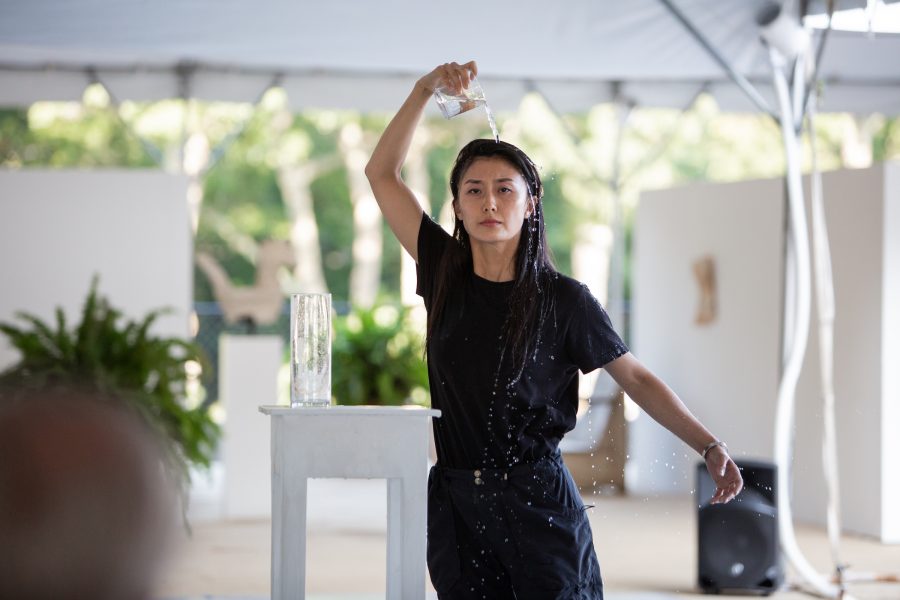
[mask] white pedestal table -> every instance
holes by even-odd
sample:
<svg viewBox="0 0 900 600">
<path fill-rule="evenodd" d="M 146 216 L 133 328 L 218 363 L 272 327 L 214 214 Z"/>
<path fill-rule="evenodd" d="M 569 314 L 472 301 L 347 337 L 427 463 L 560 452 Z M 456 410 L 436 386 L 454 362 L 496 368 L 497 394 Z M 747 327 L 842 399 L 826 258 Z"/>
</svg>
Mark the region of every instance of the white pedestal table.
<svg viewBox="0 0 900 600">
<path fill-rule="evenodd" d="M 261 406 L 259 411 L 271 417 L 272 489 L 272 554 L 271 591 L 273 600 L 305 599 L 307 478 L 385 478 L 387 482 L 387 599 L 393 600 L 425 598 L 426 499 L 428 447 L 430 418 L 440 416 L 440 411 L 415 407 L 336 406 L 319 408 L 293 408 L 282 406 Z"/>
</svg>

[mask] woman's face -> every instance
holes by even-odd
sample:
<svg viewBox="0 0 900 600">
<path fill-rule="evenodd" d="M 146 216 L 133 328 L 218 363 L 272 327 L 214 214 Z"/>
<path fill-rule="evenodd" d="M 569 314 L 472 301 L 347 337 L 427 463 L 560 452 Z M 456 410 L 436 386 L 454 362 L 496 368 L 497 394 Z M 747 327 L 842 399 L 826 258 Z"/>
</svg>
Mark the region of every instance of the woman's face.
<svg viewBox="0 0 900 600">
<path fill-rule="evenodd" d="M 463 174 L 459 182 L 459 198 L 454 201 L 455 216 L 461 220 L 470 238 L 473 243 L 496 243 L 513 241 L 517 243 L 524 219 L 531 215 L 534 209 L 525 179 L 515 167 L 504 159 L 496 157 L 477 158 Z"/>
</svg>

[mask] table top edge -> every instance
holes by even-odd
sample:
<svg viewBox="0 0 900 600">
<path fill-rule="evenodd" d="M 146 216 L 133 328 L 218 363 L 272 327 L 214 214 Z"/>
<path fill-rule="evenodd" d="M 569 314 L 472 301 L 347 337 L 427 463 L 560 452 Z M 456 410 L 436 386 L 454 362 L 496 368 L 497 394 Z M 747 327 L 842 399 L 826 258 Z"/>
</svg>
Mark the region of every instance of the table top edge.
<svg viewBox="0 0 900 600">
<path fill-rule="evenodd" d="M 442 415 L 440 410 L 411 406 L 344 406 L 340 405 L 327 407 L 293 407 L 281 405 L 260 405 L 259 412 L 271 416 L 301 416 L 305 417 L 312 416 L 374 416 L 397 417 L 434 417 L 438 418 Z"/>
</svg>

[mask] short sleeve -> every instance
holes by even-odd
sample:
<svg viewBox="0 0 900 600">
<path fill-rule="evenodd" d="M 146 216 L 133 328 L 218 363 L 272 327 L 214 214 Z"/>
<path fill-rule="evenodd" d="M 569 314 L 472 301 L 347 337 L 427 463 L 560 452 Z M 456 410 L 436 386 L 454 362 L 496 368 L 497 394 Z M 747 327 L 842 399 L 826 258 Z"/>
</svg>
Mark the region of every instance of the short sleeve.
<svg viewBox="0 0 900 600">
<path fill-rule="evenodd" d="M 565 344 L 567 352 L 571 360 L 582 372 L 587 373 L 605 365 L 628 352 L 628 348 L 614 329 L 606 311 L 586 287 L 581 285 L 566 332 Z"/>
<path fill-rule="evenodd" d="M 417 282 L 416 293 L 424 299 L 426 307 L 429 307 L 435 278 L 439 264 L 447 246 L 454 239 L 423 211 L 422 219 L 419 230 L 417 244 L 418 261 L 416 269 L 417 275 Z"/>
</svg>

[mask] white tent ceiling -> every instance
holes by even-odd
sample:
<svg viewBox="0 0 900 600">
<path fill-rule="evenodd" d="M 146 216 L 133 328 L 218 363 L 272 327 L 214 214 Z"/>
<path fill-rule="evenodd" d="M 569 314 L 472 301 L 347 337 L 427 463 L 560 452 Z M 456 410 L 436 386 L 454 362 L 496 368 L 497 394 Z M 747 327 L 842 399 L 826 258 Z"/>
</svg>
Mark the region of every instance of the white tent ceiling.
<svg viewBox="0 0 900 600">
<path fill-rule="evenodd" d="M 537 86 L 561 111 L 579 110 L 610 99 L 616 89 L 640 105 L 684 106 L 702 87 L 715 94 L 722 107 L 739 110 L 755 108 L 722 69 L 659 0 L 567 0 L 489 0 L 469 5 L 411 0 L 344 0 L 327 2 L 304 0 L 0 0 L 0 105 L 24 105 L 36 100 L 79 99 L 87 82 L 96 75 L 119 100 L 188 96 L 213 100 L 252 101 L 278 76 L 294 108 L 323 107 L 387 110 L 396 108 L 416 77 L 443 61 L 477 59 L 490 103 L 500 109 L 516 105 L 530 86 Z M 834 31 L 830 33 L 819 72 L 826 85 L 824 109 L 900 114 L 900 34 L 874 35 Z M 769 100 L 770 67 L 754 19 L 764 0 L 672 0 L 719 52 Z M 861 0 L 837 1 L 838 8 L 863 4 Z"/>
</svg>

